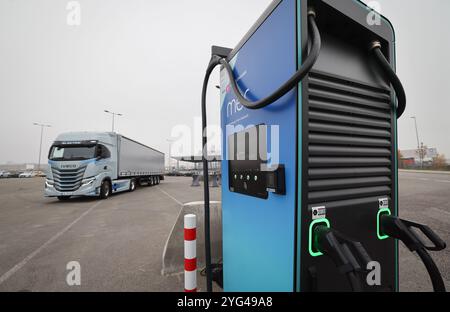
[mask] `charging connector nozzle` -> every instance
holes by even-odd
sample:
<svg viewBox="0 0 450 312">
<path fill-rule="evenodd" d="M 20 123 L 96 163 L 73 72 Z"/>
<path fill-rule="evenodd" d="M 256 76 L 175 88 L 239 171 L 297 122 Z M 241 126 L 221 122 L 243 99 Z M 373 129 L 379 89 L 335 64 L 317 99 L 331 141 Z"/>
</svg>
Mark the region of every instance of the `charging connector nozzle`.
<svg viewBox="0 0 450 312">
<path fill-rule="evenodd" d="M 388 236 L 402 241 L 411 252 L 417 252 L 425 266 L 431 279 L 433 286 L 435 292 L 445 292 L 446 290 L 442 276 L 437 266 L 434 261 L 428 253 L 427 250 L 434 251 L 439 251 L 446 248 L 446 243 L 432 230 L 428 226 L 401 219 L 397 217 L 389 215 L 381 215 L 380 217 L 381 229 L 382 233 Z M 420 230 L 423 234 L 434 246 L 428 246 L 414 229 Z"/>
<path fill-rule="evenodd" d="M 361 243 L 350 239 L 337 231 L 322 224 L 318 224 L 313 230 L 313 248 L 331 258 L 340 273 L 346 275 L 350 283 L 353 290 L 358 292 L 363 290 L 361 278 L 358 274 L 366 271 L 367 264 L 372 260 Z"/>
</svg>

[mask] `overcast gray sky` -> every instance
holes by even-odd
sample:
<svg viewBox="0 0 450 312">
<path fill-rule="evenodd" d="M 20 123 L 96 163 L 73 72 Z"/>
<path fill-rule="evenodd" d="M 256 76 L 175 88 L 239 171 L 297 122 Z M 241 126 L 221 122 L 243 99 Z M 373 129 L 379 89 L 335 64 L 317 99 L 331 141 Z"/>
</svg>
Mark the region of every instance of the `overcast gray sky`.
<svg viewBox="0 0 450 312">
<path fill-rule="evenodd" d="M 53 126 L 44 133 L 43 162 L 52 140 L 61 132 L 82 130 L 107 131 L 111 129 L 111 117 L 102 112 L 105 108 L 125 114 L 117 122 L 117 131 L 167 153 L 172 126 L 180 124 L 193 126 L 195 117 L 200 117 L 200 93 L 205 67 L 209 59 L 211 44 L 234 47 L 272 0 L 172 0 L 81 0 L 81 26 L 67 26 L 67 0 L 0 0 L 0 163 L 11 161 L 16 163 L 37 162 L 39 145 L 39 130 L 32 122 L 45 122 Z M 416 142 L 413 121 L 408 117 L 417 115 L 421 138 L 428 146 L 436 147 L 450 159 L 449 123 L 450 107 L 449 59 L 450 0 L 380 0 L 382 11 L 395 25 L 397 37 L 397 68 L 408 95 L 408 107 L 404 116 L 399 122 L 400 148 L 415 148 Z M 219 92 L 210 87 L 209 103 L 211 122 L 217 122 L 219 117 Z M 216 72 L 211 85 L 219 84 L 219 78 Z"/>
</svg>

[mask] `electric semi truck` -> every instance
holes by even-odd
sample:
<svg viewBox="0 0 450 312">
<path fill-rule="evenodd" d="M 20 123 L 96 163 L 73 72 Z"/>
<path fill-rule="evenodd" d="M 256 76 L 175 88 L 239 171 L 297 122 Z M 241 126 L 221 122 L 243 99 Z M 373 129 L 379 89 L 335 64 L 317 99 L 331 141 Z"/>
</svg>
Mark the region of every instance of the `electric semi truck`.
<svg viewBox="0 0 450 312">
<path fill-rule="evenodd" d="M 60 200 L 66 200 L 74 196 L 90 196 L 106 199 L 113 193 L 128 191 L 134 191 L 137 185 L 143 183 L 147 185 L 158 185 L 164 178 L 164 157 L 163 153 L 119 134 L 107 132 L 72 132 L 59 135 L 52 145 L 49 152 L 48 169 L 45 184 L 45 197 L 56 197 Z"/>
</svg>

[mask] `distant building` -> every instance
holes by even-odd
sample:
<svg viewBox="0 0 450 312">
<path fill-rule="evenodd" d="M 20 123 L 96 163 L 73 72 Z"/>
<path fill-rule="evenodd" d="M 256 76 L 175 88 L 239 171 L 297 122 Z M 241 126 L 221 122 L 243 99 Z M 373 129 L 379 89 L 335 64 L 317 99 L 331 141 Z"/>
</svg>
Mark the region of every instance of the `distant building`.
<svg viewBox="0 0 450 312">
<path fill-rule="evenodd" d="M 412 149 L 410 150 L 402 150 L 400 151 L 402 155 L 402 160 L 405 166 L 409 167 L 412 166 L 419 165 L 421 160 L 420 158 L 420 154 L 418 149 Z M 434 158 L 438 156 L 438 153 L 437 148 L 426 148 L 425 151 L 423 161 L 424 164 L 432 162 Z"/>
</svg>

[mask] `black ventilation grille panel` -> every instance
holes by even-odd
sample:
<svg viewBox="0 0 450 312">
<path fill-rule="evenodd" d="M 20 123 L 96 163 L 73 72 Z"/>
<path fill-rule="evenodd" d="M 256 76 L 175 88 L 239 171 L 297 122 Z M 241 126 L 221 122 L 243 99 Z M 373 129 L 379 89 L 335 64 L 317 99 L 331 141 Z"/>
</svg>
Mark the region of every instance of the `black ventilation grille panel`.
<svg viewBox="0 0 450 312">
<path fill-rule="evenodd" d="M 360 198 L 391 195 L 392 181 L 392 142 L 393 136 L 391 124 L 391 97 L 390 90 L 355 82 L 314 71 L 310 73 L 308 81 L 309 95 L 307 140 L 308 144 L 308 203 L 312 204 Z"/>
</svg>

